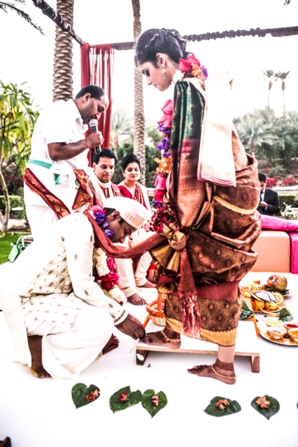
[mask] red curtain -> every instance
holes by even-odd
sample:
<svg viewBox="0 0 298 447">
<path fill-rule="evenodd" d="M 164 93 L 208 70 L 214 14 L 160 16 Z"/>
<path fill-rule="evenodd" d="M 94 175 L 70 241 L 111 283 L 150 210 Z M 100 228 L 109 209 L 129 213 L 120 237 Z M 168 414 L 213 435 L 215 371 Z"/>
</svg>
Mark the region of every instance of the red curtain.
<svg viewBox="0 0 298 447">
<path fill-rule="evenodd" d="M 99 45 L 90 45 L 87 43 L 81 46 L 81 84 L 82 88 L 90 84 L 101 86 L 107 95 L 108 95 L 110 103 L 108 110 L 100 118 L 98 124 L 98 129 L 102 132 L 104 139 L 104 147 L 110 148 L 111 113 L 112 111 L 112 96 L 111 91 L 114 60 L 114 50 L 111 44 Z"/>
</svg>

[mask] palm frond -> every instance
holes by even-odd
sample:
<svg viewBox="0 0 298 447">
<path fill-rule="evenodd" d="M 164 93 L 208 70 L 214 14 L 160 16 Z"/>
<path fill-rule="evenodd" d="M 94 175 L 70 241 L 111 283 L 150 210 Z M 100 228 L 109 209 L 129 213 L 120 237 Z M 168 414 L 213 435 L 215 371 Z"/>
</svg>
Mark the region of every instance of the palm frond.
<svg viewBox="0 0 298 447">
<path fill-rule="evenodd" d="M 26 21 L 38 31 L 43 35 L 45 35 L 44 32 L 40 26 L 33 22 L 29 14 L 28 14 L 14 5 L 15 4 L 4 2 L 0 2 L 0 10 L 1 10 L 7 13 L 10 11 L 14 12 Z M 20 3 L 24 4 L 26 2 L 23 0 L 14 0 Z"/>
</svg>

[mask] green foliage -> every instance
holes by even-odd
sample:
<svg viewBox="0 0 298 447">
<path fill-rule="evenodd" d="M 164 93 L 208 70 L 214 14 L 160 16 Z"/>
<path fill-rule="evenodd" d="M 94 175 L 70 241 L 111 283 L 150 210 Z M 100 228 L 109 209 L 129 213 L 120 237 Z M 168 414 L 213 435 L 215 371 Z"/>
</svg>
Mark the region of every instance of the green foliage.
<svg viewBox="0 0 298 447">
<path fill-rule="evenodd" d="M 5 201 L 5 212 L 4 217 L 0 214 L 0 218 L 4 231 L 6 231 L 10 212 L 10 208 L 7 185 L 5 176 L 8 174 L 14 176 L 19 172 L 24 170 L 27 160 L 29 159 L 31 147 L 31 141 L 34 125 L 38 116 L 37 112 L 33 110 L 31 95 L 14 83 L 6 84 L 0 81 L 0 185 Z"/>
<path fill-rule="evenodd" d="M 20 233 L 8 232 L 0 236 L 0 265 L 5 263 L 8 262 L 8 257 L 11 250 L 12 246 L 13 243 L 17 242 L 17 241 L 21 235 L 25 235 L 28 233 Z"/>
<path fill-rule="evenodd" d="M 2 168 L 6 158 L 15 153 L 15 161 L 23 170 L 30 154 L 32 133 L 38 114 L 33 108 L 31 95 L 13 83 L 5 84 L 0 81 L 0 160 Z"/>
<path fill-rule="evenodd" d="M 276 177 L 281 179 L 290 173 L 295 174 L 298 151 L 298 112 L 286 112 L 283 116 L 279 118 L 275 116 L 274 110 L 267 106 L 263 109 L 258 109 L 242 118 L 237 118 L 234 122 L 239 134 L 240 138 L 248 152 L 257 154 L 258 159 L 263 158 L 269 163 L 271 169 L 267 174 L 271 177 Z"/>
<path fill-rule="evenodd" d="M 16 196 L 12 195 L 14 196 L 9 196 L 10 203 L 10 207 L 13 208 L 18 207 L 22 207 L 23 205 L 23 198 L 20 196 Z M 4 210 L 5 206 L 5 202 L 4 197 L 2 194 L 0 197 L 0 210 Z"/>
<path fill-rule="evenodd" d="M 272 131 L 271 127 L 267 124 L 265 122 L 262 118 L 257 115 L 248 114 L 244 116 L 236 126 L 241 140 L 248 152 L 254 155 L 256 153 L 260 153 L 262 148 L 264 144 L 271 146 L 276 138 Z"/>
<path fill-rule="evenodd" d="M 153 127 L 148 127 L 146 131 L 148 138 L 150 138 L 152 146 L 155 148 L 159 142 L 160 142 L 162 137 L 161 133 L 157 128 Z"/>
</svg>

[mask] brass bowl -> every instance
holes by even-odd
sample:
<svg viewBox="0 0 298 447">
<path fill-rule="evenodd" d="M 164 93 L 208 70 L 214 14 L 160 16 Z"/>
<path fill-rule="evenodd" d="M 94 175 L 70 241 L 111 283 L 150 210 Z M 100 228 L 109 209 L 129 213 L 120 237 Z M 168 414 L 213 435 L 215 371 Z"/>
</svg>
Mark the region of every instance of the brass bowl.
<svg viewBox="0 0 298 447">
<path fill-rule="evenodd" d="M 265 323 L 267 326 L 272 328 L 273 327 L 282 327 L 283 325 L 283 323 L 277 318 L 272 317 L 270 318 L 271 317 L 265 319 Z"/>
<path fill-rule="evenodd" d="M 290 337 L 294 342 L 298 342 L 298 328 L 290 328 L 289 330 L 288 328 L 288 333 Z"/>
<path fill-rule="evenodd" d="M 272 328 L 268 328 L 267 331 L 269 335 L 272 339 L 279 340 L 283 339 L 283 337 L 287 334 L 287 330 L 283 327 L 270 327 Z"/>
</svg>

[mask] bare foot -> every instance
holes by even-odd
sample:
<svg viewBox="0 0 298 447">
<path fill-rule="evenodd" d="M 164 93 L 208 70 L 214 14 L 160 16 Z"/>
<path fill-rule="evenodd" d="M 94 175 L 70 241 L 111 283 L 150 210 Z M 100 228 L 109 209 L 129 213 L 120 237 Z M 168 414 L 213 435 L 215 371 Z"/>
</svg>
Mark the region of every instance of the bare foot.
<svg viewBox="0 0 298 447">
<path fill-rule="evenodd" d="M 223 371 L 224 373 L 223 375 L 221 371 L 222 370 L 215 369 L 215 365 L 199 365 L 187 370 L 189 373 L 203 377 L 210 377 L 223 382 L 227 384 L 235 384 L 236 380 L 236 377 L 234 372 L 227 371 Z"/>
<path fill-rule="evenodd" d="M 42 361 L 42 352 L 41 343 L 42 337 L 40 336 L 28 336 L 28 340 L 29 348 L 30 349 L 32 362 L 31 363 L 30 371 L 33 375 L 34 376 L 38 378 L 47 378 L 51 377 L 49 373 L 43 368 Z"/>
<path fill-rule="evenodd" d="M 181 345 L 181 341 L 180 334 L 176 332 L 172 331 L 167 328 L 163 329 L 165 330 L 150 333 L 146 334 L 142 341 L 146 344 L 150 345 L 154 345 L 164 347 L 168 347 L 174 349 L 179 349 Z"/>
<path fill-rule="evenodd" d="M 147 280 L 144 284 L 139 287 L 152 288 L 156 288 L 156 284 L 154 284 L 151 282 Z"/>
<path fill-rule="evenodd" d="M 132 304 L 135 305 L 146 305 L 147 303 L 143 298 L 136 293 L 135 293 L 129 297 L 127 297 L 127 301 Z"/>
<path fill-rule="evenodd" d="M 117 348 L 119 344 L 119 340 L 117 338 L 113 333 L 111 336 L 111 337 L 103 349 L 102 352 L 103 355 Z"/>
</svg>

